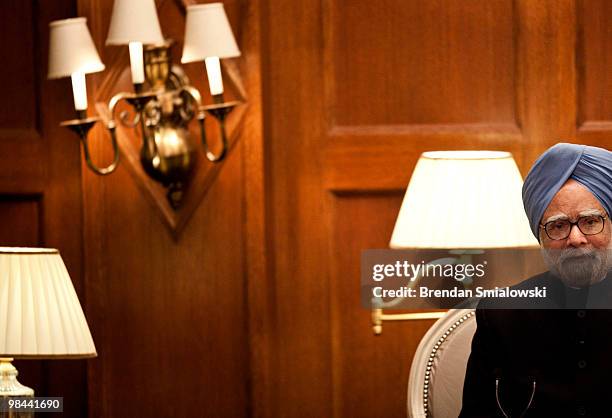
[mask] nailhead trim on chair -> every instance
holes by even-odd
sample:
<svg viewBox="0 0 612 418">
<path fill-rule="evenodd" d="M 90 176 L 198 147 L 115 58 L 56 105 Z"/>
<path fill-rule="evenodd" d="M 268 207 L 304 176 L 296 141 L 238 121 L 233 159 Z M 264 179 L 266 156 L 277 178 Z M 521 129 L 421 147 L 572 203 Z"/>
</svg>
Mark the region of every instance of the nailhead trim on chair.
<svg viewBox="0 0 612 418">
<path fill-rule="evenodd" d="M 423 389 L 423 397 L 424 409 L 426 416 L 429 416 L 429 387 L 430 383 L 431 371 L 437 352 L 441 346 L 453 331 L 461 324 L 476 313 L 473 311 L 466 314 L 456 321 L 443 335 L 437 342 L 434 346 L 429 356 L 425 373 Z"/>
</svg>

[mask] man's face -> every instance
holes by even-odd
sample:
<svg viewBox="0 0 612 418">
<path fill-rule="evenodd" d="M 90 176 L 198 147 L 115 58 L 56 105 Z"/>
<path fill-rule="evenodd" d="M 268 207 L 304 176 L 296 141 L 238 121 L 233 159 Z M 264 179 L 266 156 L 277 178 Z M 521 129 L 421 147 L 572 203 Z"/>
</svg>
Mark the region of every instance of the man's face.
<svg viewBox="0 0 612 418">
<path fill-rule="evenodd" d="M 566 219 L 575 223 L 581 216 L 596 215 L 606 216 L 603 231 L 595 235 L 585 235 L 576 225 L 572 225 L 569 235 L 566 239 L 556 240 L 550 239 L 542 227 L 540 230 L 540 238 L 544 260 L 552 272 L 563 280 L 565 284 L 572 287 L 584 287 L 595 283 L 603 279 L 612 265 L 612 230 L 610 221 L 605 210 L 595 196 L 586 188 L 571 178 L 563 186 L 555 196 L 544 213 L 540 225 L 556 220 Z"/>
</svg>

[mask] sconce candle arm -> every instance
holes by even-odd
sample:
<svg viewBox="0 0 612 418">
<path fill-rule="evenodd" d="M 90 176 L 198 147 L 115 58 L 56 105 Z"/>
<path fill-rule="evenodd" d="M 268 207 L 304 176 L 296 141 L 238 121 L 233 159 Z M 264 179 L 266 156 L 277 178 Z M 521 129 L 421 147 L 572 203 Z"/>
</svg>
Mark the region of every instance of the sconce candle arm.
<svg viewBox="0 0 612 418">
<path fill-rule="evenodd" d="M 97 167 L 91 158 L 88 145 L 88 137 L 87 135 L 81 138 L 83 143 L 85 157 L 86 163 L 91 170 L 95 173 L 99 175 L 106 175 L 114 172 L 118 165 L 120 156 L 118 145 L 116 137 L 116 129 L 112 120 L 107 128 L 111 136 L 111 140 L 113 148 L 113 155 L 114 155 L 112 163 L 106 167 L 102 168 Z"/>
<path fill-rule="evenodd" d="M 225 123 L 227 116 L 240 102 L 236 101 L 228 102 L 218 103 L 202 107 L 198 117 L 198 121 L 201 127 L 201 134 L 202 144 L 205 150 L 208 160 L 212 162 L 219 162 L 223 160 L 227 152 L 228 146 L 228 141 Z M 222 146 L 220 153 L 216 155 L 209 149 L 204 131 L 204 121 L 205 117 L 203 111 L 213 116 L 219 123 Z"/>
<path fill-rule="evenodd" d="M 106 175 L 112 173 L 118 166 L 120 156 L 115 131 L 115 125 L 112 120 L 109 122 L 107 128 L 111 136 L 111 140 L 113 148 L 113 162 L 106 167 L 100 168 L 92 160 L 88 144 L 88 134 L 91 129 L 100 118 L 95 117 L 90 118 L 81 118 L 63 122 L 61 125 L 68 128 L 77 134 L 80 138 L 83 144 L 84 154 L 87 166 L 96 174 L 101 175 Z"/>
<path fill-rule="evenodd" d="M 210 151 L 206 142 L 205 143 L 205 138 L 202 138 L 205 149 L 206 155 L 209 161 L 214 162 L 218 162 L 224 159 L 227 151 L 228 143 L 225 126 L 225 118 L 221 118 L 223 119 L 219 119 L 220 132 L 221 136 L 222 148 L 218 155 L 216 155 L 211 151 Z"/>
<path fill-rule="evenodd" d="M 206 154 L 207 159 L 212 162 L 218 162 L 222 160 L 225 156 L 227 147 L 227 141 L 224 128 L 221 129 L 222 148 L 219 154 L 217 156 L 209 149 L 206 137 L 205 126 L 206 113 L 202 110 L 199 110 L 198 113 L 197 118 L 200 129 L 201 142 Z"/>
<path fill-rule="evenodd" d="M 219 162 L 223 160 L 227 152 L 228 142 L 225 126 L 225 120 L 227 115 L 237 104 L 237 102 L 225 103 L 218 103 L 208 106 L 202 106 L 202 101 L 201 96 L 198 90 L 191 86 L 183 86 L 182 90 L 190 96 L 196 104 L 198 108 L 196 117 L 199 125 L 201 141 L 205 151 L 207 159 L 212 162 Z M 219 154 L 215 155 L 209 148 L 206 136 L 205 124 L 206 112 L 212 115 L 219 121 L 222 147 Z"/>
</svg>

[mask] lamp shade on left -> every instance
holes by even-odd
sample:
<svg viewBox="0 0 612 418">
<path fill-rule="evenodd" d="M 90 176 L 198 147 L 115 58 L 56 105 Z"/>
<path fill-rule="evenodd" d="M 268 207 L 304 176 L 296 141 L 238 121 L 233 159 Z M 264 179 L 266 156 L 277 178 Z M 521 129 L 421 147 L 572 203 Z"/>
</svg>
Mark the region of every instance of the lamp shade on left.
<svg viewBox="0 0 612 418">
<path fill-rule="evenodd" d="M 89 31 L 84 17 L 74 18 L 55 21 L 50 23 L 50 34 L 49 55 L 48 78 L 53 79 L 71 76 L 74 73 L 80 73 L 85 74 L 98 72 L 104 70 L 105 66 L 101 61 Z"/>
<path fill-rule="evenodd" d="M 94 343 L 76 293 L 66 268 L 58 251 L 54 249 L 0 247 L 0 357 L 19 358 L 82 358 L 93 357 L 97 355 Z"/>
</svg>

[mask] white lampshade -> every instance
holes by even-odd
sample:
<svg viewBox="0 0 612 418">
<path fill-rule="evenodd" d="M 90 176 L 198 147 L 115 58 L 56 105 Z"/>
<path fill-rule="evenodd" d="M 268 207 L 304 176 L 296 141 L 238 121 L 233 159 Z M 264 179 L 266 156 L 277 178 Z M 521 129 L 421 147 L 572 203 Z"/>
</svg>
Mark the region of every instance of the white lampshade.
<svg viewBox="0 0 612 418">
<path fill-rule="evenodd" d="M 481 151 L 441 151 L 423 153 L 416 166 L 406 192 L 395 226 L 390 243 L 391 248 L 485 249 L 490 248 L 535 247 L 539 245 L 532 234 L 522 204 L 522 178 L 512 155 L 507 152 Z"/>
<path fill-rule="evenodd" d="M 86 17 L 73 18 L 50 22 L 50 36 L 49 55 L 48 78 L 53 79 L 71 76 L 74 73 L 82 73 L 84 74 L 98 72 L 104 70 L 105 66 L 101 61 L 94 44 L 86 23 Z"/>
<path fill-rule="evenodd" d="M 229 58 L 240 56 L 240 51 L 238 48 L 222 3 L 209 3 L 211 4 L 191 5 L 187 7 L 187 12 L 184 45 L 181 63 L 187 63 L 201 61 L 208 57 Z"/>
<path fill-rule="evenodd" d="M 126 45 L 132 42 L 140 42 L 144 44 L 149 44 L 160 45 L 164 43 L 164 39 L 162 35 L 154 0 L 114 0 L 112 13 L 108 35 L 106 41 L 106 45 Z"/>
<path fill-rule="evenodd" d="M 0 357 L 27 358 L 73 358 L 96 357 L 96 350 L 84 314 L 66 268 L 58 251 L 53 249 L 0 247 Z"/>
</svg>

